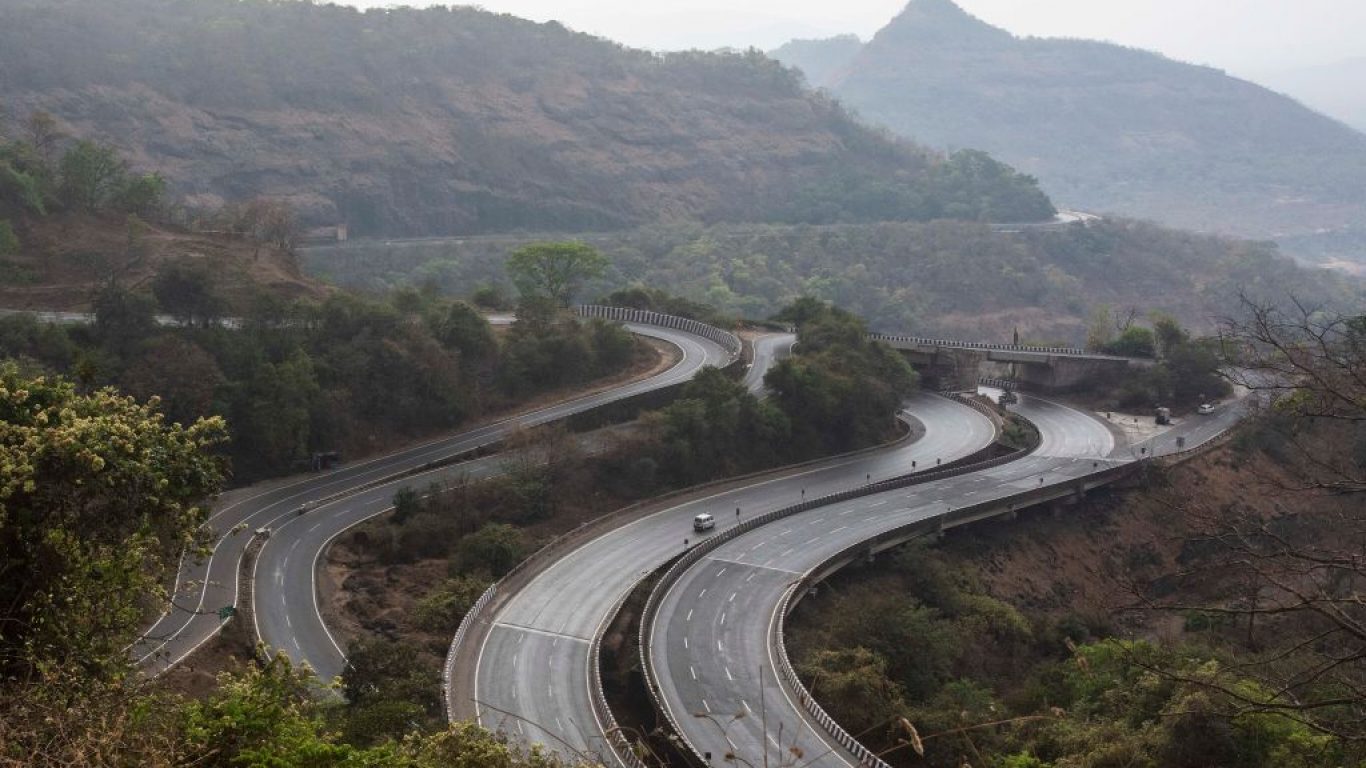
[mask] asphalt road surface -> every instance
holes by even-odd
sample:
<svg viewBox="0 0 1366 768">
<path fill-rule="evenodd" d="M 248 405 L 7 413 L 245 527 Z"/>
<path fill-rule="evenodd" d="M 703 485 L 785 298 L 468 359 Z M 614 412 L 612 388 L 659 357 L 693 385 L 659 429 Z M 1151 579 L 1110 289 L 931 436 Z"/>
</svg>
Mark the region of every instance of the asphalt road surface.
<svg viewBox="0 0 1366 768">
<path fill-rule="evenodd" d="M 474 697 L 482 724 L 531 743 L 541 743 L 561 753 L 607 754 L 589 695 L 588 644 L 639 580 L 700 539 L 690 526 L 694 515 L 706 511 L 717 518 L 717 532 L 735 524 L 739 507 L 741 519 L 795 503 L 805 495 L 820 496 L 867 482 L 898 476 L 911 471 L 913 461 L 922 469 L 972 454 L 995 440 L 994 426 L 982 413 L 952 400 L 922 393 L 909 401 L 906 408 L 926 427 L 920 440 L 854 456 L 818 463 L 793 474 L 675 506 L 614 530 L 582 545 L 551 565 L 499 609 L 478 653 L 474 691 L 449 691 L 450 697 Z"/>
<path fill-rule="evenodd" d="M 764 377 L 776 362 L 790 355 L 797 340 L 796 334 L 783 333 L 758 337 L 752 343 L 753 359 L 741 382 L 748 391 L 756 395 L 761 395 L 765 393 Z"/>
<path fill-rule="evenodd" d="M 285 554 L 278 567 L 290 577 L 267 584 L 253 597 L 258 604 L 269 605 L 285 591 L 291 593 L 286 614 L 268 616 L 260 628 L 269 645 L 300 654 L 299 659 L 326 673 L 338 668 L 333 657 L 315 651 L 336 650 L 321 622 L 310 622 L 317 610 L 304 613 L 297 635 L 291 625 L 300 619 L 297 606 L 313 603 L 299 598 L 298 588 L 312 589 L 312 580 L 298 581 L 297 562 L 314 562 L 324 542 L 356 522 L 381 510 L 373 493 L 314 508 L 296 521 L 296 509 L 308 502 L 333 497 L 500 441 L 514 429 L 549 423 L 615 400 L 689 380 L 705 365 L 722 366 L 730 361 L 727 352 L 714 342 L 681 332 L 652 326 L 626 324 L 632 332 L 670 342 L 680 349 L 683 357 L 669 370 L 647 379 L 508 418 L 463 433 L 321 473 L 239 489 L 221 495 L 207 524 L 213 544 L 212 555 L 205 560 L 187 559 L 181 563 L 170 607 L 129 650 L 145 673 L 156 675 L 175 665 L 216 634 L 223 624 L 216 611 L 239 603 L 237 575 L 255 528 L 273 529 L 261 555 L 272 563 L 282 550 Z M 276 618 L 285 626 L 283 632 L 276 632 Z"/>
</svg>

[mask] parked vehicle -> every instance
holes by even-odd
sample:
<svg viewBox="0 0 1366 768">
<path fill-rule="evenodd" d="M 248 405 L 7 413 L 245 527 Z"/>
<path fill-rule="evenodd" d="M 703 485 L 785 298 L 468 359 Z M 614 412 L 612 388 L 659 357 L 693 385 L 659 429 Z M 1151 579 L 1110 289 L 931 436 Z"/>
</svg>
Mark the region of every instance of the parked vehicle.
<svg viewBox="0 0 1366 768">
<path fill-rule="evenodd" d="M 710 514 L 703 513 L 696 515 L 693 521 L 693 529 L 698 532 L 714 529 L 715 525 L 715 518 Z"/>
</svg>

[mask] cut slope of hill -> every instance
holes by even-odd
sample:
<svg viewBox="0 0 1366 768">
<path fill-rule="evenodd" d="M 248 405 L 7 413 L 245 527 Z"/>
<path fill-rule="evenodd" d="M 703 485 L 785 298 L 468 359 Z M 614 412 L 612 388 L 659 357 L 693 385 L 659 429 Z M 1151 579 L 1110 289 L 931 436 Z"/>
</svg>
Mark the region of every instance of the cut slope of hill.
<svg viewBox="0 0 1366 768">
<path fill-rule="evenodd" d="M 972 17 L 949 0 L 912 0 L 905 10 L 858 52 L 851 62 L 822 81 L 836 96 L 865 116 L 933 146 L 981 148 L 1038 177 L 1046 190 L 1064 205 L 1154 218 L 1170 225 L 1244 236 L 1267 237 L 1339 228 L 1366 221 L 1366 136 L 1280 95 L 1214 69 L 1177 62 L 1153 53 L 1084 40 L 1019 38 Z M 800 65 L 788 49 L 774 53 Z M 831 43 L 827 55 L 844 48 Z"/>
<path fill-rule="evenodd" d="M 137 165 L 165 174 L 174 193 L 209 203 L 261 195 L 289 199 L 307 224 L 347 222 L 353 235 L 451 234 L 550 229 L 610 229 L 663 220 L 824 222 L 949 217 L 1036 220 L 1052 216 L 1052 206 L 1031 181 L 973 161 L 957 164 L 855 122 L 837 104 L 806 89 L 798 76 L 756 52 L 652 54 L 565 29 L 467 8 L 370 10 L 300 2 L 237 2 L 233 0 L 0 0 L 0 98 L 14 115 L 47 109 L 74 133 L 120 144 Z M 1006 187 L 1008 202 L 981 203 Z"/>
<path fill-rule="evenodd" d="M 68 213 L 46 217 L 31 217 L 20 223 L 21 246 L 18 253 L 0 259 L 0 309 L 87 310 L 94 295 L 112 276 L 124 287 L 146 291 L 159 270 L 168 265 L 202 268 L 212 276 L 214 286 L 231 308 L 244 308 L 253 297 L 263 294 L 284 300 L 325 297 L 330 289 L 300 273 L 294 254 L 232 236 L 191 233 L 136 221 L 130 224 L 120 216 Z"/>
</svg>

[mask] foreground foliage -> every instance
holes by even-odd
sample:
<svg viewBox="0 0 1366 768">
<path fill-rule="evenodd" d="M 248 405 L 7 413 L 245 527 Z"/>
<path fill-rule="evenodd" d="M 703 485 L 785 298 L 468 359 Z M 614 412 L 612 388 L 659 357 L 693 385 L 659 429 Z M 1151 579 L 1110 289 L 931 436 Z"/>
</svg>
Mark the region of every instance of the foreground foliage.
<svg viewBox="0 0 1366 768">
<path fill-rule="evenodd" d="M 224 324 L 208 277 L 174 271 L 164 275 L 178 301 L 161 300 L 186 322 L 182 327 L 161 327 L 155 322 L 150 298 L 113 286 L 96 297 L 94 327 L 54 327 L 23 316 L 0 318 L 0 356 L 22 356 L 49 370 L 70 374 L 87 386 L 116 385 L 140 397 L 160 396 L 169 419 L 185 423 L 208 414 L 227 416 L 233 439 L 227 449 L 238 482 L 308 469 L 312 453 L 335 451 L 348 455 L 370 453 L 404 439 L 455 426 L 549 389 L 575 385 L 622 369 L 636 358 L 636 343 L 622 328 L 600 322 L 580 323 L 551 306 L 530 314 L 499 344 L 484 317 L 470 306 L 409 290 L 382 302 L 337 293 L 319 304 L 303 302 L 287 304 L 264 298 L 243 311 L 238 329 Z"/>
<path fill-rule="evenodd" d="M 193 533 L 208 514 L 201 502 L 220 486 L 222 466 L 211 451 L 226 437 L 222 419 L 210 418 L 185 427 L 166 422 L 155 401 L 145 405 L 106 389 L 82 395 L 67 381 L 22 375 L 14 364 L 0 364 L 0 552 L 0 676 L 21 681 L 78 668 L 97 675 L 120 665 L 121 650 L 149 597 L 162 594 L 161 573 L 193 540 Z"/>
</svg>

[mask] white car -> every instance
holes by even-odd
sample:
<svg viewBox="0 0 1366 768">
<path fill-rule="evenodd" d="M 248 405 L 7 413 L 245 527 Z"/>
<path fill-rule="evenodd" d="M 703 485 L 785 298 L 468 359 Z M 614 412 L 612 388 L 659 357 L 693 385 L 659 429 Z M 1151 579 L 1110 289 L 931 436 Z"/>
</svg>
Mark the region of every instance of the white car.
<svg viewBox="0 0 1366 768">
<path fill-rule="evenodd" d="M 1206 403 L 1200 405 L 1197 410 L 1198 414 L 1203 415 L 1209 415 L 1214 413 L 1215 408 L 1213 404 Z"/>
<path fill-rule="evenodd" d="M 260 527 L 255 529 L 254 533 L 258 536 L 266 538 L 270 537 L 272 530 L 268 527 Z"/>
<path fill-rule="evenodd" d="M 715 526 L 715 520 L 712 515 L 703 513 L 696 516 L 693 521 L 693 527 L 694 531 L 700 532 L 713 529 Z"/>
</svg>

